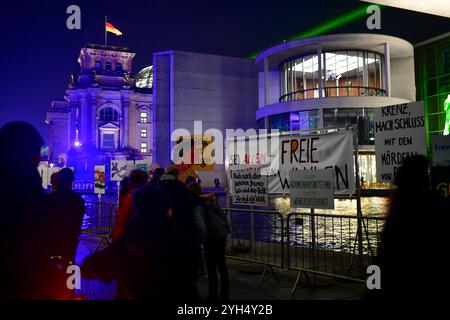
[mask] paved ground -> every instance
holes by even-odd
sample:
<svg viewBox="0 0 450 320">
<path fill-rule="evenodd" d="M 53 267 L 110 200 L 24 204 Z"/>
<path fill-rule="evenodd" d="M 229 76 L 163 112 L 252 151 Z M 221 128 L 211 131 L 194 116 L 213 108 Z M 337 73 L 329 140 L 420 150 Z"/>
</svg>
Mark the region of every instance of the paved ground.
<svg viewBox="0 0 450 320">
<path fill-rule="evenodd" d="M 361 299 L 363 295 L 365 286 L 359 283 L 328 279 L 330 278 L 317 278 L 320 285 L 313 288 L 307 282 L 301 283 L 295 294 L 291 296 L 291 292 L 297 273 L 292 271 L 276 271 L 279 282 L 277 283 L 273 277 L 269 274 L 261 286 L 259 286 L 260 274 L 255 274 L 243 273 L 241 269 L 248 269 L 248 264 L 243 262 L 229 259 L 228 263 L 230 276 L 230 300 L 332 300 L 336 299 L 343 300 L 348 300 Z M 114 282 L 107 284 L 94 280 L 82 280 L 82 289 L 77 293 L 86 295 L 86 299 L 104 299 L 108 300 L 114 298 L 116 286 Z M 81 235 L 76 261 L 79 265 L 86 256 L 95 251 L 100 239 Z M 198 282 L 199 290 L 202 298 L 207 297 L 207 276 L 203 276 Z"/>
</svg>

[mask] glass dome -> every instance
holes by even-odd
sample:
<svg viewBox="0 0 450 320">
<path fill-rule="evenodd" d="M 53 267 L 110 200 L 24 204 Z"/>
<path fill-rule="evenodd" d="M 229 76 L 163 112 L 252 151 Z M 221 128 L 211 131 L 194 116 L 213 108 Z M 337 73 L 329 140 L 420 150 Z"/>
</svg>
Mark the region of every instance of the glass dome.
<svg viewBox="0 0 450 320">
<path fill-rule="evenodd" d="M 137 88 L 141 88 L 148 89 L 152 88 L 153 82 L 153 66 L 149 66 L 139 71 L 139 72 L 136 76 L 135 85 Z"/>
</svg>

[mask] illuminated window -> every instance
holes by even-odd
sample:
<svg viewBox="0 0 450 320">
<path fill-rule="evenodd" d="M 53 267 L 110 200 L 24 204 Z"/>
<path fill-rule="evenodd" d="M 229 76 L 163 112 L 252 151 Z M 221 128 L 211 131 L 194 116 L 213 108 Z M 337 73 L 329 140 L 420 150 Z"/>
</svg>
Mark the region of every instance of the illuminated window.
<svg viewBox="0 0 450 320">
<path fill-rule="evenodd" d="M 141 129 L 140 133 L 140 137 L 143 138 L 147 138 L 147 130 L 145 129 Z"/>
<path fill-rule="evenodd" d="M 96 62 L 95 60 L 95 68 L 96 70 L 100 70 L 102 69 L 102 65 L 101 61 L 97 60 Z"/>
<path fill-rule="evenodd" d="M 281 65 L 281 77 L 282 95 L 280 99 L 282 102 L 315 98 L 319 98 L 319 82 L 322 82 L 322 97 L 349 96 L 385 96 L 384 73 L 384 56 L 381 54 L 363 51 L 350 50 L 348 51 L 342 51 L 324 52 L 319 57 L 315 54 L 301 57 L 290 60 Z"/>
<path fill-rule="evenodd" d="M 147 153 L 147 143 L 145 142 L 141 142 L 140 146 L 142 147 L 140 149 L 141 153 Z"/>
<path fill-rule="evenodd" d="M 148 116 L 147 112 L 141 112 L 140 115 L 140 122 L 143 123 L 147 123 L 148 121 Z"/>
</svg>

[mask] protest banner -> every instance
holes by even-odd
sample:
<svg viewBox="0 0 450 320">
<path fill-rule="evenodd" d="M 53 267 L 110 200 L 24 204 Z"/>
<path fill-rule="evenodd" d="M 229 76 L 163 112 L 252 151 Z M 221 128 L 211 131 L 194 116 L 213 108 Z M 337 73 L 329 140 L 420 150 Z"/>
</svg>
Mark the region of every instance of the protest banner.
<svg viewBox="0 0 450 320">
<path fill-rule="evenodd" d="M 291 171 L 289 174 L 289 181 L 291 205 L 292 208 L 302 208 L 325 209 L 334 209 L 333 175 L 333 169 L 324 169 L 322 170 L 303 170 Z"/>
<path fill-rule="evenodd" d="M 433 165 L 436 166 L 450 166 L 450 135 L 445 136 L 441 136 L 435 135 L 436 136 L 432 136 L 432 151 Z"/>
<path fill-rule="evenodd" d="M 106 166 L 103 165 L 99 166 L 95 166 L 94 181 L 94 193 L 97 194 L 105 194 L 106 186 L 106 178 L 105 167 Z"/>
<path fill-rule="evenodd" d="M 127 176 L 128 171 L 127 170 L 127 161 L 125 160 L 111 160 L 110 180 L 113 181 L 120 181 Z"/>
<path fill-rule="evenodd" d="M 149 172 L 151 169 L 152 161 L 150 160 L 136 160 L 135 163 L 135 168 L 142 171 L 147 172 Z"/>
<path fill-rule="evenodd" d="M 232 189 L 231 191 L 234 204 L 259 205 L 266 206 L 268 205 L 268 181 L 267 176 L 261 174 L 260 172 L 256 171 L 235 170 L 230 172 Z"/>
<path fill-rule="evenodd" d="M 416 102 L 412 103 L 396 105 L 377 108 L 374 109 L 374 119 L 375 141 L 377 182 L 389 182 L 393 181 L 398 170 L 401 165 L 404 158 L 417 154 L 426 155 L 425 124 L 424 109 L 423 102 Z"/>
</svg>

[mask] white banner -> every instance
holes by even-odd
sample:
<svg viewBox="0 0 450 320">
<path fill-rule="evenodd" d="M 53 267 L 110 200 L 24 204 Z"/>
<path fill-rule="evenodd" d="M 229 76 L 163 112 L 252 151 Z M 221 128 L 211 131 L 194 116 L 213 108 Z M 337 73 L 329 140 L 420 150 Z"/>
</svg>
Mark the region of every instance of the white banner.
<svg viewBox="0 0 450 320">
<path fill-rule="evenodd" d="M 355 188 L 353 147 L 353 135 L 351 130 L 345 130 L 336 132 L 318 135 L 308 135 L 302 136 L 298 135 L 284 136 L 280 137 L 277 144 L 273 136 L 269 141 L 269 146 L 265 149 L 260 146 L 254 150 L 243 145 L 249 145 L 249 142 L 227 140 L 227 168 L 231 171 L 236 165 L 249 164 L 258 164 L 263 167 L 260 173 L 268 175 L 269 193 L 274 194 L 289 194 L 289 173 L 294 170 L 305 170 L 332 169 L 334 174 L 334 192 L 337 194 L 349 194 L 354 192 Z M 241 154 L 240 149 L 245 150 L 245 154 Z M 257 140 L 250 138 L 251 143 Z"/>
<path fill-rule="evenodd" d="M 125 160 L 111 160 L 110 180 L 113 181 L 120 181 L 127 176 L 127 161 Z"/>
<path fill-rule="evenodd" d="M 377 182 L 389 182 L 393 181 L 398 170 L 401 165 L 404 158 L 412 155 L 419 154 L 426 155 L 425 125 L 424 108 L 423 102 L 415 102 L 413 103 L 389 106 L 374 109 L 374 126 L 375 134 L 376 162 Z"/>
<path fill-rule="evenodd" d="M 237 171 L 230 171 L 231 183 L 231 190 L 233 202 L 235 204 L 257 205 L 268 206 L 268 179 L 266 175 L 262 175 L 256 170 L 247 170 L 249 171 L 242 170 Z"/>
<path fill-rule="evenodd" d="M 306 208 L 329 209 L 334 209 L 333 175 L 333 169 L 326 169 L 324 170 L 299 170 L 290 172 L 289 177 L 291 208 Z"/>
</svg>

